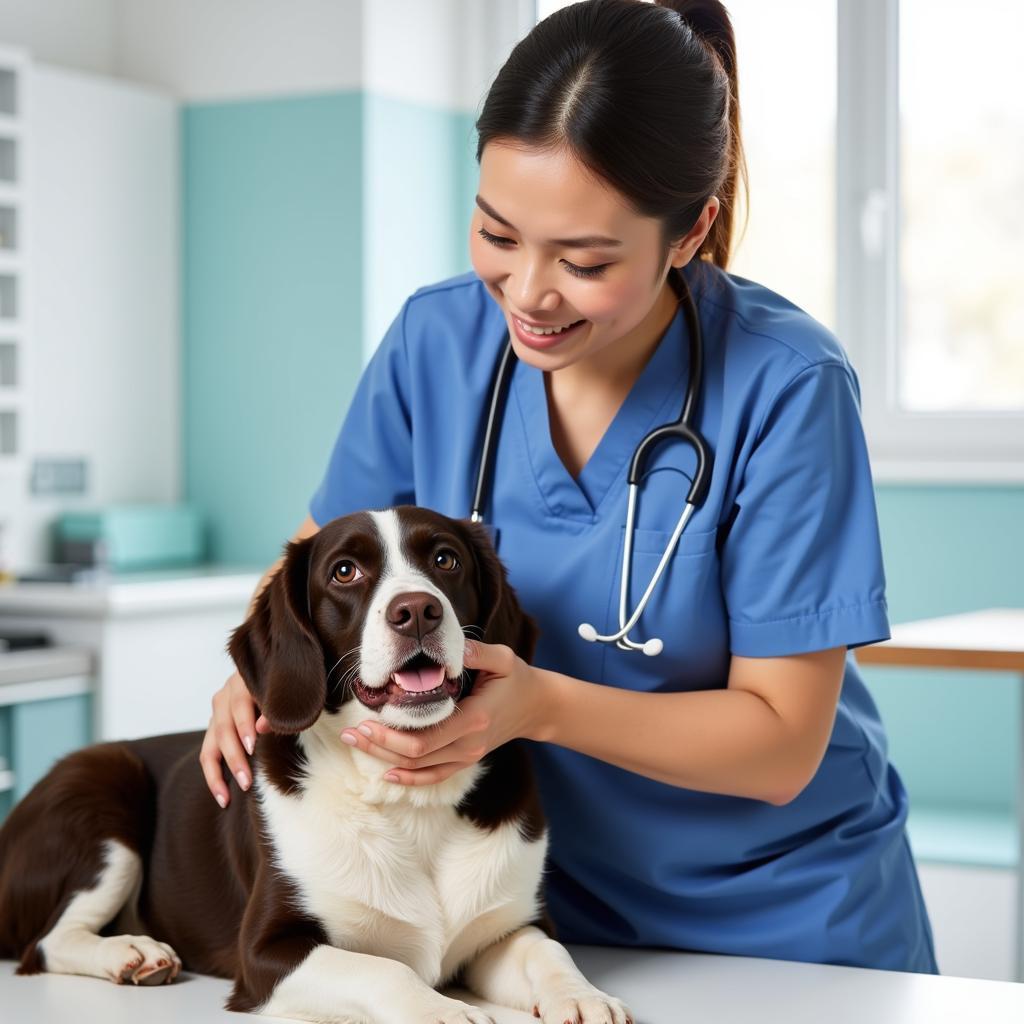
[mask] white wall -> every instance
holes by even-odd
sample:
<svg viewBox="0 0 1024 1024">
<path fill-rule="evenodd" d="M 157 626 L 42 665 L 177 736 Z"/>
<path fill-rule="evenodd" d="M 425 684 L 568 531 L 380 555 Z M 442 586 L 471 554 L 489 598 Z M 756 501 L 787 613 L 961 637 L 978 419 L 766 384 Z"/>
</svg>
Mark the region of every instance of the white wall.
<svg viewBox="0 0 1024 1024">
<path fill-rule="evenodd" d="M 117 0 L 0 0 L 0 42 L 28 49 L 35 61 L 97 73 L 112 74 L 116 63 L 115 36 Z"/>
<path fill-rule="evenodd" d="M 219 100 L 276 95 L 360 89 L 363 63 L 362 34 L 364 0 L 134 0 L 115 0 L 117 73 L 133 80 L 151 82 L 187 101 Z M 388 0 L 379 6 L 390 7 Z"/>
<path fill-rule="evenodd" d="M 475 110 L 514 43 L 530 29 L 534 20 L 534 0 L 0 0 L 0 41 L 28 48 L 35 59 L 49 64 L 106 74 L 154 86 L 187 101 L 199 102 L 287 94 L 359 89 L 448 109 Z"/>
</svg>

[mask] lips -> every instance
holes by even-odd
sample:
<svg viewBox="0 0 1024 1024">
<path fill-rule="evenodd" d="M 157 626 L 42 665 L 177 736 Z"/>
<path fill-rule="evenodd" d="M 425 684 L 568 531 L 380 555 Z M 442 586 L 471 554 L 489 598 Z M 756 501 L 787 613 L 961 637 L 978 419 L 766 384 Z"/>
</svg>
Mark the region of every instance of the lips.
<svg viewBox="0 0 1024 1024">
<path fill-rule="evenodd" d="M 394 673 L 385 686 L 373 688 L 367 687 L 357 678 L 354 684 L 354 695 L 366 706 L 374 710 L 386 705 L 401 707 L 420 706 L 458 697 L 461 687 L 460 681 L 446 677 L 444 667 L 420 652 Z"/>
</svg>

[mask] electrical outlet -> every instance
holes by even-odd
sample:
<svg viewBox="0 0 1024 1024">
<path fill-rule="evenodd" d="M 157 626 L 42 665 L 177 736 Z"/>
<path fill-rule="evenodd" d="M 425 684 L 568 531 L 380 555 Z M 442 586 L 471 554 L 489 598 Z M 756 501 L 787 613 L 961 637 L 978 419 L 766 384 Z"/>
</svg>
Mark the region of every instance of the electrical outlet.
<svg viewBox="0 0 1024 1024">
<path fill-rule="evenodd" d="M 86 490 L 86 459 L 37 459 L 33 461 L 30 487 L 31 493 L 38 495 L 49 495 L 84 494 Z"/>
</svg>

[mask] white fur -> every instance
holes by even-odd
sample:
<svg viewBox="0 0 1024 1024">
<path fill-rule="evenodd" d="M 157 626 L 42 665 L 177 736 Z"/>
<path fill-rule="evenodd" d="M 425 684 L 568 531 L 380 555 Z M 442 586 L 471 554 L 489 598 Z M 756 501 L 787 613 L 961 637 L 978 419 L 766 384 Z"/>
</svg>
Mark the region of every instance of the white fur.
<svg viewBox="0 0 1024 1024">
<path fill-rule="evenodd" d="M 38 944 L 44 956 L 46 971 L 54 973 L 77 974 L 109 979 L 117 983 L 130 980 L 138 984 L 145 976 L 155 980 L 170 980 L 181 970 L 181 962 L 171 947 L 145 936 L 123 935 L 100 938 L 96 933 L 127 907 L 134 908 L 141 884 L 142 867 L 139 855 L 115 839 L 106 839 L 104 843 L 104 863 L 92 888 L 80 890 L 71 898 L 55 925 Z M 161 960 L 171 964 L 169 968 L 157 968 Z"/>
<path fill-rule="evenodd" d="M 365 800 L 361 794 L 386 789 L 399 791 L 408 788 L 385 782 L 365 785 L 354 760 L 362 753 L 345 747 L 324 715 L 313 730 L 329 730 L 334 736 L 333 751 L 324 744 L 303 743 L 309 763 L 309 777 L 301 794 L 283 795 L 257 770 L 254 783 L 278 867 L 297 885 L 303 909 L 322 923 L 332 944 L 351 950 L 392 958 L 407 964 L 431 987 L 442 983 L 471 955 L 533 918 L 539 911 L 538 898 L 548 833 L 533 843 L 525 842 L 515 821 L 488 832 L 457 816 L 452 803 L 417 806 L 409 800 Z M 441 787 L 408 787 L 409 794 Z M 478 766 L 450 777 L 476 774 Z"/>
<path fill-rule="evenodd" d="M 371 688 L 386 686 L 394 673 L 409 659 L 408 640 L 397 635 L 387 621 L 387 609 L 394 598 L 407 592 L 425 592 L 435 597 L 443 611 L 442 624 L 423 639 L 424 652 L 444 664 L 448 678 L 458 679 L 463 672 L 465 636 L 449 599 L 430 577 L 408 561 L 402 549 L 400 516 L 393 510 L 370 512 L 380 536 L 384 559 L 384 568 L 366 615 L 362 633 L 359 672 L 363 684 Z M 423 728 L 447 719 L 456 708 L 451 697 L 436 702 L 429 710 L 422 708 L 413 711 L 387 704 L 375 711 L 360 705 L 364 719 L 367 714 L 376 715 L 385 726 L 400 728 Z"/>
</svg>

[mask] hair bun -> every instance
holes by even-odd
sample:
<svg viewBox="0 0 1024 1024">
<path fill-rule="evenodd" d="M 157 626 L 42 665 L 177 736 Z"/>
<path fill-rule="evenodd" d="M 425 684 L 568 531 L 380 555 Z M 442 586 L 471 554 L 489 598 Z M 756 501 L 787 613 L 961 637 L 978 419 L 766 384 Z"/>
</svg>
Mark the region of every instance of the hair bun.
<svg viewBox="0 0 1024 1024">
<path fill-rule="evenodd" d="M 722 62 L 727 73 L 732 75 L 734 64 L 734 48 L 731 25 L 728 13 L 720 0 L 654 0 L 656 5 L 675 11 L 694 33 L 703 40 Z"/>
</svg>

